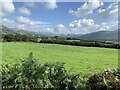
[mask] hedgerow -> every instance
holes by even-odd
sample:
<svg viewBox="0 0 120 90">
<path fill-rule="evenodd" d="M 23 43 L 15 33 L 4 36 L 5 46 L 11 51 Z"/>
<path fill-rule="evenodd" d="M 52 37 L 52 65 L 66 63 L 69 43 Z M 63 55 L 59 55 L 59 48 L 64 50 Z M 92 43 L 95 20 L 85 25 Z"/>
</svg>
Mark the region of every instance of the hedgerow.
<svg viewBox="0 0 120 90">
<path fill-rule="evenodd" d="M 102 73 L 96 74 L 89 77 L 84 77 L 79 74 L 72 74 L 65 69 L 64 64 L 65 63 L 57 63 L 59 62 L 53 63 L 48 63 L 40 64 L 33 56 L 31 52 L 29 56 L 27 59 L 22 60 L 20 64 L 15 64 L 14 66 L 8 65 L 10 64 L 2 65 L 2 89 L 8 89 L 23 90 L 21 89 L 27 90 L 25 89 L 33 90 L 37 89 L 38 90 L 120 90 L 120 69 L 105 71 Z"/>
</svg>

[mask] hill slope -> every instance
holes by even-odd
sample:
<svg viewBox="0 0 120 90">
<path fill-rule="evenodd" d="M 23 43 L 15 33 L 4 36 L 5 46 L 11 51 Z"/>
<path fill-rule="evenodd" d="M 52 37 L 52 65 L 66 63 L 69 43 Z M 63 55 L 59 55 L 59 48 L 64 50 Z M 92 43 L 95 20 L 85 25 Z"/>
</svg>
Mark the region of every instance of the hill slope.
<svg viewBox="0 0 120 90">
<path fill-rule="evenodd" d="M 5 26 L 1 26 L 0 29 L 2 34 L 21 34 L 31 36 L 45 36 L 39 33 L 34 32 L 26 30 L 12 29 Z"/>
<path fill-rule="evenodd" d="M 101 31 L 87 34 L 79 36 L 79 38 L 83 39 L 92 40 L 118 40 L 118 30 L 114 31 Z"/>
</svg>

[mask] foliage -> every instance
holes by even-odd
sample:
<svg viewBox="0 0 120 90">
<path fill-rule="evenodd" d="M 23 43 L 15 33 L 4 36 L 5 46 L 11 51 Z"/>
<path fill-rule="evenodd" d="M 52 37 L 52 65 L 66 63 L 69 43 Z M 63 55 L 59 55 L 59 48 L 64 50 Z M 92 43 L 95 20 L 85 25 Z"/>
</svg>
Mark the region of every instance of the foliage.
<svg viewBox="0 0 120 90">
<path fill-rule="evenodd" d="M 118 71 L 112 70 L 114 71 L 110 70 L 108 71 L 106 71 L 102 73 L 98 74 L 96 74 L 90 77 L 88 81 L 89 83 L 89 87 L 90 85 L 91 90 L 120 90 L 120 77 L 119 79 L 120 73 L 117 73 L 120 71 L 116 70 Z"/>
<path fill-rule="evenodd" d="M 18 89 L 25 88 L 29 89 L 34 88 L 39 88 L 43 89 L 43 88 L 47 89 L 62 90 L 74 90 L 79 88 L 83 88 L 82 83 L 84 83 L 82 79 L 81 79 L 79 74 L 75 75 L 69 74 L 65 68 L 64 67 L 64 63 L 51 63 L 39 64 L 36 59 L 33 58 L 32 53 L 30 53 L 29 57 L 25 60 L 22 61 L 21 64 L 17 65 L 14 65 L 12 68 L 9 64 L 5 65 L 2 66 L 2 81 L 3 89 L 8 88 L 16 88 Z"/>
<path fill-rule="evenodd" d="M 29 41 L 34 42 L 38 42 L 37 39 L 39 39 L 35 36 L 31 36 L 19 34 L 14 34 L 16 35 L 10 34 L 5 34 L 7 35 L 3 35 L 3 37 L 2 37 L 4 42 L 22 42 L 20 41 L 24 42 L 28 42 Z"/>
<path fill-rule="evenodd" d="M 46 43 L 59 44 L 68 45 L 81 46 L 95 47 L 100 47 L 109 48 L 113 48 L 120 49 L 120 44 L 110 43 L 109 44 L 104 42 L 90 41 L 85 41 L 85 40 L 73 41 L 75 40 L 71 41 L 63 39 L 56 38 L 54 39 L 55 38 L 49 39 L 48 38 L 46 39 L 47 38 L 43 39 L 39 42 L 42 43 Z"/>
</svg>

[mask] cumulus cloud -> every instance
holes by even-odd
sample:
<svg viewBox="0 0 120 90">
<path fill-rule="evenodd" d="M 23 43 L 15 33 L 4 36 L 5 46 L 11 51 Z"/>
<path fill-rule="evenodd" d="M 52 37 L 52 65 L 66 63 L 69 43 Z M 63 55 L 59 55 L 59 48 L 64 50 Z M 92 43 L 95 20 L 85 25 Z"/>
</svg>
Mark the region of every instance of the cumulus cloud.
<svg viewBox="0 0 120 90">
<path fill-rule="evenodd" d="M 75 20 L 72 22 L 67 26 L 66 26 L 63 24 L 59 24 L 55 27 L 49 27 L 48 23 L 37 21 L 32 20 L 26 17 L 20 16 L 15 19 L 14 20 L 5 18 L 2 19 L 3 25 L 8 26 L 12 28 L 24 29 L 25 30 L 35 31 L 39 32 L 38 31 L 45 34 L 48 33 L 48 34 L 52 33 L 53 34 L 58 34 L 56 35 L 61 34 L 83 34 L 95 32 L 100 31 L 109 31 L 118 30 L 118 21 L 115 20 L 110 22 L 103 22 L 99 24 L 98 24 L 92 19 L 88 19 L 84 18 L 84 19 Z M 47 26 L 44 26 L 45 25 Z"/>
<path fill-rule="evenodd" d="M 58 24 L 60 25 L 57 25 L 57 28 L 60 30 L 62 30 L 66 27 L 62 24 Z"/>
<path fill-rule="evenodd" d="M 90 32 L 90 28 L 96 27 L 95 26 L 95 24 L 93 19 L 88 19 L 84 18 L 86 19 L 75 20 L 69 24 L 69 28 L 70 32 L 78 34 L 79 33 L 83 33 L 81 34 L 88 32 L 86 33 Z"/>
<path fill-rule="evenodd" d="M 118 14 L 118 3 L 114 3 L 110 4 L 106 9 L 99 9 L 97 12 L 98 14 L 104 17 L 106 17 L 117 16 Z"/>
<path fill-rule="evenodd" d="M 20 16 L 19 16 L 14 19 L 2 18 L 0 20 L 1 21 L 3 22 L 0 22 L 0 25 L 2 25 L 6 26 L 10 28 L 22 29 L 32 31 L 39 31 L 41 28 L 43 30 L 45 27 L 49 25 L 50 24 L 46 22 L 36 21 L 32 20 L 26 17 Z M 47 29 L 47 31 L 51 31 L 49 30 Z"/>
<path fill-rule="evenodd" d="M 58 7 L 56 1 L 57 0 L 43 0 L 43 3 L 44 7 L 47 7 L 45 8 L 53 10 Z"/>
<path fill-rule="evenodd" d="M 32 25 L 33 23 L 30 19 L 22 16 L 18 16 L 20 17 L 17 17 L 17 21 L 22 24 L 28 25 Z"/>
<path fill-rule="evenodd" d="M 45 28 L 40 32 L 49 33 L 54 33 L 54 29 L 52 28 L 47 28 L 49 27 Z"/>
<path fill-rule="evenodd" d="M 24 7 L 20 8 L 19 7 L 19 11 L 21 14 L 30 15 L 31 15 L 31 11 L 28 9 Z"/>
<path fill-rule="evenodd" d="M 79 34 L 84 34 L 93 32 L 102 31 L 108 31 L 117 30 L 118 26 L 117 27 L 118 22 L 116 21 L 112 21 L 107 23 L 105 22 L 99 24 L 95 23 L 96 22 L 92 19 L 82 19 L 78 20 L 75 20 L 69 24 L 69 29 L 68 27 L 69 32 L 73 33 L 76 34 L 74 33 Z"/>
<path fill-rule="evenodd" d="M 3 1 L 5 0 L 0 0 L 0 16 L 4 16 L 8 14 L 14 13 L 15 8 L 12 0 L 7 0 Z"/>
<path fill-rule="evenodd" d="M 82 19 L 78 20 L 75 20 L 71 23 L 69 25 L 70 28 L 78 28 L 82 26 L 87 27 L 93 26 L 94 24 L 94 20 L 92 19 Z"/>
<path fill-rule="evenodd" d="M 29 18 L 21 16 L 18 16 L 20 17 L 16 17 L 18 18 L 16 19 L 18 23 L 24 24 L 27 25 L 39 25 L 50 24 L 46 22 L 36 21 L 30 20 Z"/>
<path fill-rule="evenodd" d="M 69 31 L 68 27 L 67 27 L 62 24 L 58 24 L 54 29 L 54 33 L 59 34 L 68 34 L 69 32 Z"/>
<path fill-rule="evenodd" d="M 77 16 L 77 17 L 86 15 L 92 13 L 93 13 L 94 10 L 103 5 L 103 3 L 98 0 L 88 0 L 90 1 L 86 2 L 79 8 L 75 11 L 71 9 L 69 11 L 70 14 L 73 15 Z"/>
</svg>

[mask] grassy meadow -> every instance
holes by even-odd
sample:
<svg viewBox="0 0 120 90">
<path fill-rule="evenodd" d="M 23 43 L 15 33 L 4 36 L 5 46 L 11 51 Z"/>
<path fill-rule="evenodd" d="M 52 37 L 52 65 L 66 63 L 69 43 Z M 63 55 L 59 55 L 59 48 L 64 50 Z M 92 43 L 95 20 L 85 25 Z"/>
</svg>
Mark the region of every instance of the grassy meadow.
<svg viewBox="0 0 120 90">
<path fill-rule="evenodd" d="M 66 45 L 49 44 L 26 42 L 9 42 L 11 43 L 5 42 L 7 43 L 2 43 L 2 62 L 3 64 L 8 63 L 12 65 L 12 64 L 19 63 L 21 59 L 26 58 L 30 52 L 33 52 L 35 58 L 39 60 L 40 63 L 49 62 L 63 62 L 65 63 L 65 67 L 70 71 L 74 73 L 78 72 L 82 72 L 83 74 L 87 74 L 91 73 L 92 74 L 94 73 L 103 71 L 105 69 L 113 68 L 117 68 L 118 64 L 118 50 L 116 49 L 105 48 L 91 47 L 72 46 Z"/>
</svg>

